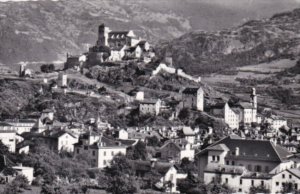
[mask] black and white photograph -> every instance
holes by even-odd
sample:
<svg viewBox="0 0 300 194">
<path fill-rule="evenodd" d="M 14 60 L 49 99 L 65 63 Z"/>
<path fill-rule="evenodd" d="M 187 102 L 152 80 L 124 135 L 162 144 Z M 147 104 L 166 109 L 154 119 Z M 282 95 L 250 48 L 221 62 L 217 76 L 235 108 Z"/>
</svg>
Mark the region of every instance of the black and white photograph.
<svg viewBox="0 0 300 194">
<path fill-rule="evenodd" d="M 0 0 L 0 194 L 300 194 L 300 0 Z"/>
</svg>

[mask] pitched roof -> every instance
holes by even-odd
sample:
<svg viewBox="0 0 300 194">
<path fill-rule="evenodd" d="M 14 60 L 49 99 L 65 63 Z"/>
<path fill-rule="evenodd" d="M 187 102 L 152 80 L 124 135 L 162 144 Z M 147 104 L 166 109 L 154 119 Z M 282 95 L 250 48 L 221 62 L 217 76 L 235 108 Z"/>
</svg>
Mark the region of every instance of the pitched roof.
<svg viewBox="0 0 300 194">
<path fill-rule="evenodd" d="M 224 144 L 218 144 L 207 148 L 207 150 L 214 151 L 229 151 L 229 148 Z"/>
<path fill-rule="evenodd" d="M 187 136 L 191 136 L 195 135 L 195 132 L 190 128 L 192 127 L 185 127 L 187 126 L 183 127 L 182 132 L 183 130 L 183 134 Z"/>
<path fill-rule="evenodd" d="M 169 170 L 172 166 L 174 166 L 173 164 L 166 162 L 154 162 L 154 163 L 150 161 L 133 161 L 134 163 L 135 170 L 140 171 L 149 172 L 152 168 L 156 170 L 162 175 L 165 175 Z"/>
<path fill-rule="evenodd" d="M 296 168 L 291 168 L 293 169 L 288 169 L 286 170 L 295 176 L 300 179 L 300 169 Z"/>
<path fill-rule="evenodd" d="M 4 126 L 2 127 L 7 126 L 7 127 L 11 127 L 13 126 L 5 122 L 0 122 L 0 126 Z"/>
<path fill-rule="evenodd" d="M 279 146 L 275 146 L 272 142 L 265 140 L 242 139 L 238 137 L 227 136 L 214 144 L 199 152 L 197 155 L 206 153 L 210 148 L 219 144 L 224 144 L 228 147 L 230 151 L 235 151 L 236 148 L 239 148 L 239 156 L 235 155 L 227 154 L 226 158 L 241 159 L 256 160 L 271 161 L 280 162 L 284 160 L 290 155 L 291 155 L 287 150 Z"/>
<path fill-rule="evenodd" d="M 250 109 L 254 108 L 252 104 L 253 103 L 245 102 L 240 102 L 239 104 L 242 108 L 246 109 Z"/>
<path fill-rule="evenodd" d="M 186 88 L 181 92 L 184 94 L 197 94 L 197 92 L 199 88 L 195 87 L 188 87 L 190 88 Z"/>
</svg>

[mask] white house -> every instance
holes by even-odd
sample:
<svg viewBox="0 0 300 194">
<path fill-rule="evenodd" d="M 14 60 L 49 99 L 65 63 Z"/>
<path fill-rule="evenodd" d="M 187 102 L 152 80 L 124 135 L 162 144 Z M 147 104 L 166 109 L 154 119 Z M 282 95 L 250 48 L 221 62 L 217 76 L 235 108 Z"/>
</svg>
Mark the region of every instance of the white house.
<svg viewBox="0 0 300 194">
<path fill-rule="evenodd" d="M 21 134 L 25 132 L 30 132 L 30 131 L 34 126 L 36 124 L 36 120 L 26 119 L 8 119 L 6 120 L 5 121 L 5 122 L 13 126 L 14 126 L 15 129 L 18 134 Z"/>
<path fill-rule="evenodd" d="M 160 111 L 161 105 L 161 101 L 160 99 L 156 100 L 151 100 L 150 99 L 146 100 L 140 101 L 139 110 L 140 114 L 145 114 L 158 115 Z"/>
<path fill-rule="evenodd" d="M 92 167 L 100 168 L 104 168 L 110 165 L 110 163 L 114 156 L 118 154 L 122 154 L 125 155 L 126 153 L 127 146 L 123 144 L 119 141 L 114 140 L 104 136 L 100 135 L 93 134 L 87 133 L 80 137 L 79 143 L 75 144 L 74 154 L 76 155 L 85 153 L 89 154 L 92 159 L 91 164 Z"/>
<path fill-rule="evenodd" d="M 13 129 L 13 131 L 9 130 L 1 130 L 0 133 L 0 141 L 5 145 L 8 147 L 9 151 L 14 153 L 16 150 L 16 133 Z"/>
<path fill-rule="evenodd" d="M 124 129 L 122 129 L 118 131 L 118 139 L 120 139 L 124 140 L 128 139 L 128 132 Z"/>
<path fill-rule="evenodd" d="M 227 102 L 224 107 L 224 118 L 226 125 L 227 123 L 229 127 L 233 129 L 237 129 L 239 128 L 240 116 L 240 111 L 237 109 L 231 108 L 228 104 Z"/>
</svg>

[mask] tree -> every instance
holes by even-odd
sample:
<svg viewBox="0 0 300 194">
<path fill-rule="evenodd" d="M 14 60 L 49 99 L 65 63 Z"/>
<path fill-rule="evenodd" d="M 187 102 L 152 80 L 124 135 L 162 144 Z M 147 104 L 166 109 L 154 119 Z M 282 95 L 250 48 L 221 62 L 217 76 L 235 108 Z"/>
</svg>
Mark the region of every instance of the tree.
<svg viewBox="0 0 300 194">
<path fill-rule="evenodd" d="M 235 192 L 229 187 L 227 186 L 229 185 L 216 183 L 212 183 L 208 185 L 208 190 L 210 194 L 221 194 L 219 193 L 226 194 L 230 194 Z"/>
<path fill-rule="evenodd" d="M 185 157 L 185 159 L 184 157 L 181 161 L 180 167 L 187 173 L 191 172 L 195 170 L 195 166 L 194 163 L 189 160 L 189 159 Z"/>
<path fill-rule="evenodd" d="M 135 193 L 137 192 L 139 187 L 134 175 L 135 173 L 133 166 L 127 158 L 123 155 L 119 154 L 120 155 L 116 155 L 112 161 L 110 166 L 105 168 L 105 174 L 107 177 L 108 187 L 107 185 L 106 191 L 110 192 L 113 194 L 130 194 Z"/>
<path fill-rule="evenodd" d="M 29 182 L 27 178 L 23 175 L 17 175 L 15 179 L 10 183 L 5 186 L 3 193 L 7 193 L 12 194 L 22 193 L 22 190 L 25 189 L 29 189 L 30 185 L 29 187 Z"/>
<path fill-rule="evenodd" d="M 178 117 L 180 120 L 185 120 L 189 118 L 190 114 L 189 110 L 186 108 L 184 108 L 179 112 Z"/>
<path fill-rule="evenodd" d="M 41 68 L 41 72 L 46 73 L 50 73 L 54 71 L 55 70 L 55 66 L 52 64 L 43 64 L 42 66 L 41 64 L 40 70 Z"/>
<path fill-rule="evenodd" d="M 147 137 L 146 140 L 148 146 L 159 147 L 161 146 L 161 143 L 159 139 L 155 136 L 149 136 L 151 137 Z"/>
<path fill-rule="evenodd" d="M 147 152 L 145 143 L 144 143 L 140 141 L 134 146 L 133 146 L 129 149 L 128 150 L 126 154 L 129 159 L 136 160 L 146 160 L 147 156 Z"/>
<path fill-rule="evenodd" d="M 249 193 L 251 194 L 264 193 L 270 193 L 270 190 L 265 187 L 264 185 L 261 185 L 257 187 L 252 186 L 250 189 Z"/>
</svg>

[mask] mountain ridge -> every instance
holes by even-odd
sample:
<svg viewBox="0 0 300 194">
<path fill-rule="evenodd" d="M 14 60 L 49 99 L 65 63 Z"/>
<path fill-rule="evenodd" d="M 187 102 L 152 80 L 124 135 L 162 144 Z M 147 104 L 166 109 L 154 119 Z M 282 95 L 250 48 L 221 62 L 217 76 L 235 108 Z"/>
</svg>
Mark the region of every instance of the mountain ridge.
<svg viewBox="0 0 300 194">
<path fill-rule="evenodd" d="M 195 31 L 184 35 L 171 41 L 162 43 L 158 48 L 160 54 L 163 56 L 167 53 L 171 53 L 176 67 L 183 68 L 187 73 L 199 74 L 212 73 L 224 70 L 224 68 L 230 68 L 234 67 L 261 63 L 269 60 L 273 60 L 283 58 L 291 58 L 299 56 L 300 50 L 300 26 L 299 22 L 300 16 L 300 9 L 296 9 L 292 11 L 276 14 L 269 19 L 249 21 L 242 25 L 226 30 L 214 32 Z"/>
</svg>

